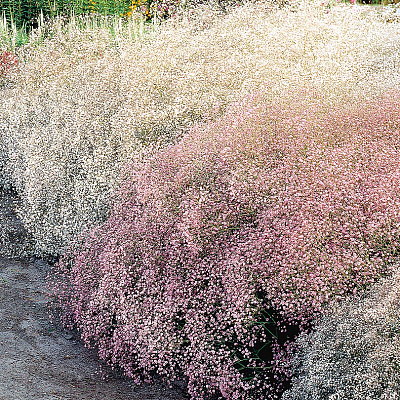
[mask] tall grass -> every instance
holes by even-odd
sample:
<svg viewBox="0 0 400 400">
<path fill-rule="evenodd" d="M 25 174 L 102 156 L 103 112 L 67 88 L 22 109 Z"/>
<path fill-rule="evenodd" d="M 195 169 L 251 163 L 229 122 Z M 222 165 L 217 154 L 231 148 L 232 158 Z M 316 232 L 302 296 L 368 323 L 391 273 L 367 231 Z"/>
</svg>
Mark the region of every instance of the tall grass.
<svg viewBox="0 0 400 400">
<path fill-rule="evenodd" d="M 9 26 L 4 15 L 0 22 L 0 51 L 12 51 L 24 59 L 24 50 L 31 48 L 35 49 L 44 43 L 46 39 L 50 39 L 54 36 L 55 32 L 66 34 L 73 30 L 78 30 L 84 32 L 93 32 L 97 30 L 105 31 L 109 31 L 109 41 L 114 42 L 122 39 L 136 42 L 144 39 L 147 34 L 157 29 L 157 21 L 147 22 L 144 17 L 139 14 L 124 19 L 117 15 L 111 16 L 103 16 L 99 14 L 81 15 L 76 15 L 73 13 L 69 16 L 58 16 L 53 19 L 46 18 L 41 11 L 38 20 L 38 26 L 33 30 L 29 31 L 23 28 L 19 29 L 14 23 Z"/>
<path fill-rule="evenodd" d="M 129 12 L 132 5 L 132 0 L 72 0 L 68 1 L 62 0 L 54 0 L 50 1 L 42 0 L 2 0 L 1 6 L 8 23 L 12 22 L 16 25 L 17 29 L 22 28 L 24 25 L 30 28 L 35 26 L 35 21 L 39 16 L 41 12 L 47 17 L 53 18 L 57 15 L 69 16 L 72 12 L 76 15 L 84 15 L 90 13 L 98 13 L 104 15 L 123 15 Z"/>
<path fill-rule="evenodd" d="M 6 22 L 7 26 L 11 27 L 15 25 L 16 29 L 28 33 L 40 23 L 39 19 L 41 14 L 46 18 L 52 19 L 58 16 L 68 17 L 72 15 L 80 16 L 95 15 L 129 17 L 135 14 L 139 14 L 147 20 L 162 19 L 172 16 L 179 10 L 184 8 L 191 4 L 196 4 L 198 0 L 73 0 L 69 1 L 61 0 L 2 0 L 1 7 L 3 18 Z M 242 0 L 222 0 L 218 3 L 225 8 L 237 3 L 242 3 Z"/>
</svg>

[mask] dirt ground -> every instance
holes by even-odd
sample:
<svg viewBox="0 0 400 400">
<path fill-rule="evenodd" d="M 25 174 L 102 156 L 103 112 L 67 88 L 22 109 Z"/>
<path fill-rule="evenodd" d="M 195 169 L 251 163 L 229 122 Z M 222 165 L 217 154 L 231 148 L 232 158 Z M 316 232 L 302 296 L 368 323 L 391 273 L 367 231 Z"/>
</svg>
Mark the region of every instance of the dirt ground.
<svg viewBox="0 0 400 400">
<path fill-rule="evenodd" d="M 16 259 L 16 254 L 30 241 L 12 210 L 14 202 L 9 194 L 0 193 L 0 246 L 1 250 L 0 263 L 0 400 L 182 400 L 186 398 L 182 386 L 169 389 L 160 382 L 154 385 L 136 386 L 133 382 L 103 365 L 102 369 L 108 376 L 105 380 L 99 369 L 100 363 L 95 352 L 84 347 L 76 333 L 67 331 L 58 322 L 50 322 L 48 307 L 49 298 L 46 288 L 46 276 L 49 266 L 45 261 L 33 258 L 25 259 Z M 10 241 L 15 245 L 10 248 Z"/>
</svg>

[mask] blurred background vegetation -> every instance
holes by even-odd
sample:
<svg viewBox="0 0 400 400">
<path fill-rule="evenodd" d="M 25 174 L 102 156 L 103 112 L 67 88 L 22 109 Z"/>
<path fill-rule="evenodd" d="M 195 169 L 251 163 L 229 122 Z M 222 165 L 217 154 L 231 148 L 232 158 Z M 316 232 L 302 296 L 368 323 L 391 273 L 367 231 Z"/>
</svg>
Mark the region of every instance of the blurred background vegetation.
<svg viewBox="0 0 400 400">
<path fill-rule="evenodd" d="M 41 9 L 45 17 L 53 17 L 57 15 L 64 15 L 68 16 L 73 13 L 77 15 L 98 13 L 104 15 L 113 15 L 128 16 L 137 8 L 143 7 L 144 13 L 146 12 L 145 8 L 150 10 L 151 0 L 56 0 L 0 0 L 0 8 L 2 12 L 3 19 L 5 18 L 10 27 L 13 22 L 18 30 L 25 27 L 28 31 L 37 27 Z"/>
<path fill-rule="evenodd" d="M 146 20 L 152 20 L 157 12 L 157 18 L 162 19 L 168 17 L 177 6 L 183 6 L 189 1 L 185 0 L 0 0 L 0 16 L 4 20 L 6 20 L 9 27 L 15 26 L 18 30 L 23 29 L 28 32 L 37 27 L 40 22 L 39 17 L 42 10 L 45 18 L 51 18 L 58 15 L 69 16 L 73 13 L 75 16 L 82 15 L 98 14 L 108 16 L 119 16 L 127 18 L 136 12 L 145 16 Z M 220 5 L 236 3 L 237 4 L 242 3 L 242 0 L 235 1 L 231 0 L 219 0 Z M 200 0 L 199 3 L 205 1 Z"/>
<path fill-rule="evenodd" d="M 2 24 L 7 23 L 8 27 L 15 26 L 17 30 L 23 30 L 28 33 L 33 29 L 37 27 L 40 22 L 39 17 L 42 10 L 44 18 L 51 18 L 58 15 L 69 16 L 73 13 L 75 15 L 88 15 L 92 14 L 111 15 L 124 17 L 128 17 L 137 11 L 145 17 L 147 21 L 152 20 L 156 14 L 158 19 L 166 19 L 177 6 L 184 6 L 188 1 L 192 4 L 193 0 L 0 0 L 0 17 L 2 17 Z M 368 4 L 386 4 L 400 1 L 400 0 L 358 0 L 359 3 Z M 243 3 L 243 0 L 218 0 L 221 6 Z M 197 2 L 203 3 L 207 0 L 201 0 Z"/>
</svg>

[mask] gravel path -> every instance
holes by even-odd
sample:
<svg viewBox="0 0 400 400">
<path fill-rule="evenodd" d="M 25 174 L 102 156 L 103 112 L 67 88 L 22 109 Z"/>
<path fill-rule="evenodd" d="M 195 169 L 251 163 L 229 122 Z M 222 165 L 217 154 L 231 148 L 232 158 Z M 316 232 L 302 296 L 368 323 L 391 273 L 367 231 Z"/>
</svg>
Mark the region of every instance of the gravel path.
<svg viewBox="0 0 400 400">
<path fill-rule="evenodd" d="M 60 324 L 50 322 L 48 311 L 48 298 L 45 282 L 49 264 L 39 259 L 21 260 L 15 259 L 15 249 L 21 250 L 28 240 L 27 236 L 18 220 L 12 212 L 13 199 L 3 193 L 0 196 L 0 246 L 2 250 L 0 260 L 0 400 L 184 400 L 185 396 L 180 388 L 169 389 L 160 383 L 155 385 L 136 386 L 129 380 L 103 366 L 103 370 L 108 376 L 105 380 L 99 373 L 100 363 L 94 351 L 89 350 L 84 347 L 75 333 L 64 330 Z M 11 240 L 15 246 L 12 251 L 6 245 Z"/>
</svg>

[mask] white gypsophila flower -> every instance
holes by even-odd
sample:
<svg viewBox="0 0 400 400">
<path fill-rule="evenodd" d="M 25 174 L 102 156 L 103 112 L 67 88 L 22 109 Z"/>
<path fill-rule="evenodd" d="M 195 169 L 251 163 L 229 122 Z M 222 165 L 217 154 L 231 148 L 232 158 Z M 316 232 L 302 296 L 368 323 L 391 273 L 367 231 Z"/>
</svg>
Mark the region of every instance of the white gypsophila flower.
<svg viewBox="0 0 400 400">
<path fill-rule="evenodd" d="M 341 399 L 352 400 L 384 400 L 400 398 L 400 270 L 391 276 L 383 279 L 372 287 L 367 293 L 346 300 L 341 303 L 337 302 L 332 304 L 316 326 L 314 332 L 300 335 L 297 341 L 300 350 L 296 355 L 292 365 L 294 369 L 293 387 L 283 395 L 282 400 L 308 399 L 331 400 Z"/>
<path fill-rule="evenodd" d="M 14 187 L 22 198 L 18 213 L 35 241 L 36 254 L 59 254 L 76 234 L 105 218 L 110 207 L 109 200 L 123 165 L 141 155 L 182 137 L 194 123 L 200 122 L 211 112 L 215 116 L 221 115 L 228 104 L 268 85 L 271 101 L 277 100 L 282 92 L 312 85 L 323 93 L 332 105 L 358 98 L 372 98 L 400 85 L 400 75 L 397 68 L 400 51 L 400 32 L 395 24 L 388 24 L 335 7 L 326 15 L 313 2 L 294 12 L 287 8 L 271 7 L 271 3 L 254 2 L 222 14 L 217 7 L 193 8 L 181 17 L 167 21 L 153 34 L 135 43 L 127 36 L 113 37 L 107 28 L 80 30 L 77 24 L 71 24 L 68 31 L 63 31 L 60 24 L 47 28 L 55 34 L 40 45 L 34 41 L 18 52 L 26 59 L 12 86 L 1 91 L 0 114 L 0 179 L 2 184 Z"/>
</svg>

